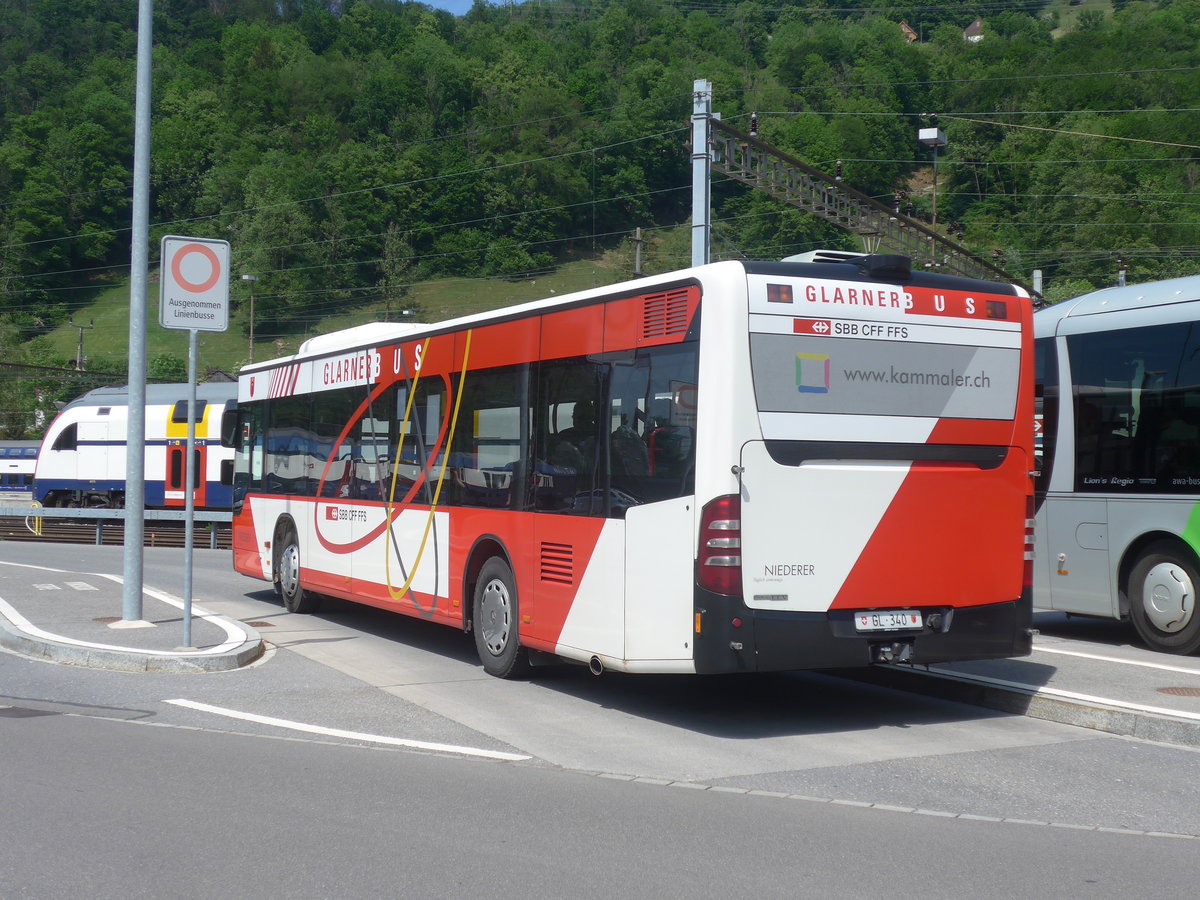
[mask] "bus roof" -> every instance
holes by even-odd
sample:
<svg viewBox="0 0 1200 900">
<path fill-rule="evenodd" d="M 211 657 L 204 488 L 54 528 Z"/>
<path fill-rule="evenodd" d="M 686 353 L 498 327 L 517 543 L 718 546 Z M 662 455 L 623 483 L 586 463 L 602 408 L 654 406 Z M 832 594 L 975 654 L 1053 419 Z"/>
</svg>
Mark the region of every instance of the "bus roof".
<svg viewBox="0 0 1200 900">
<path fill-rule="evenodd" d="M 1102 289 L 1038 310 L 1034 317 L 1040 332 L 1067 317 L 1094 315 L 1133 309 L 1170 305 L 1200 299 L 1200 276 L 1188 276 L 1178 278 Z"/>
<path fill-rule="evenodd" d="M 670 289 L 698 279 L 702 271 L 714 272 L 736 268 L 743 274 L 751 274 L 856 280 L 877 280 L 953 290 L 983 290 L 991 293 L 1027 296 L 1021 289 L 1008 284 L 981 281 L 960 276 L 906 268 L 902 274 L 895 269 L 864 275 L 863 262 L 884 257 L 860 254 L 846 254 L 847 260 L 837 260 L 819 256 L 810 261 L 794 260 L 772 261 L 728 260 L 536 300 L 432 323 L 369 323 L 313 337 L 302 342 L 295 354 L 245 365 L 238 374 L 245 374 L 274 368 L 295 361 L 399 341 L 418 335 L 433 335 L 462 328 L 619 295 L 631 295 Z M 903 257 L 886 257 L 897 261 Z"/>
<path fill-rule="evenodd" d="M 620 282 L 553 297 L 545 298 L 432 323 L 369 323 L 310 338 L 302 343 L 295 354 L 242 366 L 239 375 L 271 368 L 293 361 L 402 340 L 419 334 L 432 335 L 471 326 L 589 301 L 594 298 L 610 296 L 616 292 L 641 293 L 659 288 L 665 289 L 695 278 L 695 269 L 687 269 L 627 282 Z M 728 261 L 713 264 L 705 268 L 741 266 L 741 261 Z"/>
</svg>

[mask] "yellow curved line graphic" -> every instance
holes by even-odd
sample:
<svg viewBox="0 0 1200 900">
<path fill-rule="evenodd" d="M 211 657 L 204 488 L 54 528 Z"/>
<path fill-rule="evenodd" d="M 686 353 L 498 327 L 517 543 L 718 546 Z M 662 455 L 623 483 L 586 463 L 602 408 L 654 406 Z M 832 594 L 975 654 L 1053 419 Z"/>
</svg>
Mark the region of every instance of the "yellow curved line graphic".
<svg viewBox="0 0 1200 900">
<path fill-rule="evenodd" d="M 402 586 L 398 589 L 393 587 L 390 572 L 390 541 L 384 541 L 386 587 L 392 600 L 399 601 L 408 593 L 420 565 L 435 515 L 454 438 L 468 365 L 473 331 L 469 329 L 466 333 L 466 341 L 458 389 L 437 482 L 420 543 L 410 573 Z M 391 519 L 391 505 L 393 501 L 400 453 L 398 445 L 385 513 L 388 536 L 395 540 L 391 532 L 395 520 Z M 399 436 L 401 446 L 403 437 L 406 432 L 420 374 L 419 369 L 412 381 Z M 428 353 L 430 341 L 426 345 L 425 352 Z"/>
</svg>

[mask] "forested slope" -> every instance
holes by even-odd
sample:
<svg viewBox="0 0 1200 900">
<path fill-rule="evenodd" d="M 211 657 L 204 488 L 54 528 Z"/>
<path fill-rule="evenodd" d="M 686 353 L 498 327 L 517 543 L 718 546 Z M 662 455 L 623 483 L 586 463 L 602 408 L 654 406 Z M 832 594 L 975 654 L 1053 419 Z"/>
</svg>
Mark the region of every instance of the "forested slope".
<svg viewBox="0 0 1200 900">
<path fill-rule="evenodd" d="M 716 111 L 739 128 L 757 110 L 760 137 L 825 171 L 841 159 L 848 184 L 929 217 L 931 158 L 915 139 L 922 113 L 935 113 L 950 142 L 938 159 L 938 221 L 978 254 L 998 258 L 1021 279 L 1041 268 L 1052 297 L 1112 282 L 1120 259 L 1134 281 L 1197 271 L 1200 160 L 1200 0 L 1089 3 L 1083 13 L 1067 2 L 716 2 L 712 0 L 533 0 L 517 6 L 477 4 L 463 17 L 395 0 L 155 0 L 152 196 L 153 251 L 164 232 L 229 239 L 236 271 L 257 275 L 257 330 L 264 334 L 304 331 L 334 311 L 370 304 L 392 314 L 404 306 L 409 284 L 447 274 L 487 279 L 526 277 L 618 245 L 640 226 L 652 241 L 646 256 L 651 271 L 687 265 L 686 243 L 657 240 L 690 216 L 688 117 L 693 78 L 714 82 Z M 126 0 L 10 0 L 0 5 L 0 345 L 11 360 L 36 351 L 36 334 L 61 324 L 95 287 L 128 278 L 137 3 Z M 853 246 L 845 234 L 733 183 L 716 184 L 714 256 L 776 257 L 823 245 Z M 983 39 L 969 42 L 963 31 L 979 18 Z"/>
</svg>

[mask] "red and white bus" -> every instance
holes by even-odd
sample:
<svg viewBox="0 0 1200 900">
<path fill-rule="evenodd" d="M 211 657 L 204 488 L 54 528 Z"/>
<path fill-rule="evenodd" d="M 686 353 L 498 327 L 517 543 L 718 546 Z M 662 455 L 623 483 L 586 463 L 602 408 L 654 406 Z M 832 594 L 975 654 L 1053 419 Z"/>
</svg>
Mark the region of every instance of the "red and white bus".
<svg viewBox="0 0 1200 900">
<path fill-rule="evenodd" d="M 233 514 L 234 569 L 273 583 L 289 611 L 310 611 L 323 596 L 339 597 L 472 631 L 485 671 L 505 678 L 552 657 L 625 672 L 704 673 L 860 666 L 884 661 L 933 662 L 1029 653 L 1033 403 L 1030 301 L 1018 287 L 911 270 L 904 256 L 852 256 L 834 261 L 724 262 L 431 325 L 375 324 L 309 339 L 294 356 L 247 366 L 240 375 Z"/>
</svg>

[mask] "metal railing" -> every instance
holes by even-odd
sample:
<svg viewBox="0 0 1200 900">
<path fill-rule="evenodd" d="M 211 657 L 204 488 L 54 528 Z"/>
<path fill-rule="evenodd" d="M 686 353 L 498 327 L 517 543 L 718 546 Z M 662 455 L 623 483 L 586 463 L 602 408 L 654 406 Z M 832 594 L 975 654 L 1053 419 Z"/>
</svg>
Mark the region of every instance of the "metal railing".
<svg viewBox="0 0 1200 900">
<path fill-rule="evenodd" d="M 130 511 L 125 509 L 46 508 L 37 506 L 0 505 L 0 518 L 24 518 L 26 527 L 32 534 L 39 535 L 42 521 L 46 519 L 63 519 L 90 520 L 95 522 L 95 544 L 102 545 L 104 526 L 123 522 L 130 516 Z M 194 523 L 210 523 L 230 525 L 232 517 L 229 511 L 198 510 L 193 512 L 192 519 Z M 182 509 L 165 510 L 145 510 L 143 516 L 146 521 L 168 521 L 183 522 L 186 518 L 186 511 Z M 209 536 L 209 549 L 218 549 L 217 528 L 211 528 Z"/>
</svg>

